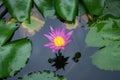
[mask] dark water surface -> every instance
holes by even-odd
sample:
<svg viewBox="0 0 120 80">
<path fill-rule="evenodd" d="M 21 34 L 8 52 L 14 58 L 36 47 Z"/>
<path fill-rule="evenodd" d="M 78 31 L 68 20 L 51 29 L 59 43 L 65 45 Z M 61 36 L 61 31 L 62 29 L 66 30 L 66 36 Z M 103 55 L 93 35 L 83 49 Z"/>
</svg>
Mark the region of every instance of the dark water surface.
<svg viewBox="0 0 120 80">
<path fill-rule="evenodd" d="M 65 67 L 65 70 L 61 69 L 55 72 L 57 73 L 57 74 L 65 76 L 68 80 L 120 80 L 120 72 L 116 72 L 108 71 L 99 70 L 97 67 L 92 64 L 90 56 L 95 52 L 97 51 L 97 48 L 87 47 L 85 43 L 85 39 L 87 32 L 84 28 L 79 26 L 79 27 L 75 29 L 73 34 L 71 38 L 73 39 L 73 42 L 66 47 L 66 52 L 63 52 L 63 54 L 66 58 L 67 57 L 69 56 L 68 63 Z M 44 47 L 43 48 L 43 44 L 47 43 L 48 41 L 48 39 L 43 36 L 44 33 L 48 33 L 49 30 L 50 32 L 49 26 L 52 25 L 54 27 L 61 27 L 62 25 L 62 23 L 58 20 L 47 19 L 45 24 L 43 28 L 33 36 L 28 38 L 32 41 L 32 47 L 33 47 L 31 55 L 28 62 L 24 68 L 13 77 L 6 79 L 7 80 L 17 80 L 18 76 L 19 77 L 25 76 L 24 75 L 32 72 L 39 71 L 47 70 L 54 71 L 56 70 L 54 66 L 53 68 L 49 62 L 48 64 L 48 59 L 51 58 L 55 57 L 55 54 L 51 53 L 51 49 Z M 78 63 L 75 63 L 72 59 L 76 51 L 77 53 L 78 51 L 81 52 L 81 57 Z M 20 29 L 19 27 L 19 30 L 17 30 L 13 38 L 13 40 L 15 39 L 19 39 L 23 37 L 24 35 Z"/>
</svg>

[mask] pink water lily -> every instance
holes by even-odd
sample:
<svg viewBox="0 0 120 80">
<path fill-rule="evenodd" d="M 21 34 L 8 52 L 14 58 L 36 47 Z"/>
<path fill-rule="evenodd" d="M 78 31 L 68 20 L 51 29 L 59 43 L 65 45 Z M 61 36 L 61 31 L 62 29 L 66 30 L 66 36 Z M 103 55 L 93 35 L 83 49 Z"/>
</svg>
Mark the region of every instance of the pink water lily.
<svg viewBox="0 0 120 80">
<path fill-rule="evenodd" d="M 53 29 L 51 25 L 50 28 L 51 31 L 48 33 L 50 34 L 45 34 L 43 35 L 49 39 L 51 41 L 43 46 L 51 48 L 53 53 L 59 50 L 61 50 L 65 51 L 65 46 L 69 44 L 72 40 L 70 40 L 70 38 L 73 32 L 73 30 L 69 31 L 71 32 L 66 33 L 65 30 L 66 29 L 65 26 L 63 26 L 61 31 L 59 28 Z"/>
</svg>

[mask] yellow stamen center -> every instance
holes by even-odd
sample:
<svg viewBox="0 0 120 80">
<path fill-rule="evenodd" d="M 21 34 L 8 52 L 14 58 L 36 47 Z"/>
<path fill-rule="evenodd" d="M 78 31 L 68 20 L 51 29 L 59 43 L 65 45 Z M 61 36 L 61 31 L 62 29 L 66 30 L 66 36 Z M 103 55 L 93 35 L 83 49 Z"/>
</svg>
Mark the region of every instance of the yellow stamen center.
<svg viewBox="0 0 120 80">
<path fill-rule="evenodd" d="M 64 46 L 65 42 L 63 38 L 64 37 L 58 36 L 54 38 L 54 42 L 55 46 L 59 47 Z"/>
</svg>

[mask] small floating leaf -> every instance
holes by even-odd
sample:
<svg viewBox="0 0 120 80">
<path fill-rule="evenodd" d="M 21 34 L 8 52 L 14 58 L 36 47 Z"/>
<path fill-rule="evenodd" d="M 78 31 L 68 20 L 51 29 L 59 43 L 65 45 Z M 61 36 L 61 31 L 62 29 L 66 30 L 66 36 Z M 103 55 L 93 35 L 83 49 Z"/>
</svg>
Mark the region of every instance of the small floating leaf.
<svg viewBox="0 0 120 80">
<path fill-rule="evenodd" d="M 67 79 L 63 77 L 59 77 L 54 74 L 53 72 L 45 71 L 43 72 L 38 72 L 30 73 L 29 75 L 25 75 L 22 79 L 17 79 L 20 80 L 67 80 Z"/>
<path fill-rule="evenodd" d="M 77 62 L 75 63 L 79 62 L 79 58 L 81 57 L 81 53 L 80 52 L 76 52 L 73 58 L 72 58 L 74 62 Z"/>
</svg>

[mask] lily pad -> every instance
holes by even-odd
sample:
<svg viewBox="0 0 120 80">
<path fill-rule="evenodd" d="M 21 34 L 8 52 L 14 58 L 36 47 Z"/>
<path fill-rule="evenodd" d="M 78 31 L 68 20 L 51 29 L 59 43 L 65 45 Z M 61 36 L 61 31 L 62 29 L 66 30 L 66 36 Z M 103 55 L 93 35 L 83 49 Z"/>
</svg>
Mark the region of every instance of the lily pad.
<svg viewBox="0 0 120 80">
<path fill-rule="evenodd" d="M 87 12 L 85 7 L 82 1 L 79 2 L 78 12 L 78 16 L 85 15 Z"/>
<path fill-rule="evenodd" d="M 120 19 L 111 19 L 111 18 L 107 20 L 102 20 L 97 22 L 92 25 L 91 26 L 91 27 L 87 35 L 86 40 L 85 40 L 88 46 L 97 47 L 101 47 L 106 46 L 110 44 L 111 44 L 111 42 L 115 41 L 120 40 L 120 34 L 119 36 L 120 32 L 120 28 L 119 23 L 120 25 L 119 21 L 120 23 Z"/>
<path fill-rule="evenodd" d="M 113 16 L 118 18 L 119 17 L 120 19 L 120 0 L 106 0 L 105 5 L 105 9 L 104 7 L 103 14 L 100 16 Z M 112 5 L 112 6 L 111 7 L 111 5 Z"/>
<path fill-rule="evenodd" d="M 13 41 L 9 42 L 10 39 L 15 31 L 18 27 L 14 25 L 16 24 L 6 24 L 2 22 L 4 21 L 0 21 L 0 78 L 9 77 L 7 76 L 12 76 L 18 71 L 25 66 L 26 62 L 30 55 L 31 51 L 31 45 L 30 40 L 26 38 Z"/>
<path fill-rule="evenodd" d="M 93 64 L 97 66 L 99 68 L 105 70 L 118 71 L 120 71 L 120 46 L 109 46 L 111 47 L 107 47 L 102 49 L 97 52 L 92 56 L 92 60 Z M 120 42 L 117 43 L 120 45 Z"/>
<path fill-rule="evenodd" d="M 35 3 L 38 9 L 42 14 L 44 17 L 54 17 L 55 15 L 54 1 L 55 0 L 34 0 Z"/>
<path fill-rule="evenodd" d="M 0 7 L 3 3 L 2 0 L 0 0 Z"/>
<path fill-rule="evenodd" d="M 30 13 L 32 5 L 32 0 L 3 0 L 3 2 L 12 16 L 13 17 L 16 19 L 20 22 L 25 21 L 23 20 L 28 20 L 30 23 Z"/>
<path fill-rule="evenodd" d="M 74 21 L 77 15 L 78 10 L 78 6 L 79 2 L 78 0 L 54 0 L 55 2 L 55 8 L 58 15 L 60 17 L 64 20 L 67 21 Z"/>
<path fill-rule="evenodd" d="M 90 14 L 94 15 L 98 15 L 102 14 L 104 7 L 104 5 L 106 0 L 83 0 L 83 2 L 85 5 Z"/>
<path fill-rule="evenodd" d="M 56 76 L 53 72 L 45 71 L 43 72 L 38 72 L 30 73 L 29 75 L 25 75 L 22 79 L 17 79 L 20 80 L 67 80 L 67 79 L 61 76 L 61 77 Z"/>
<path fill-rule="evenodd" d="M 112 19 L 110 18 L 106 20 L 99 21 L 92 25 L 94 27 L 91 27 L 89 32 L 88 33 L 86 38 L 86 42 L 88 46 L 98 47 L 102 47 L 102 49 L 101 49 L 94 54 L 93 53 L 92 60 L 93 64 L 97 66 L 99 68 L 105 70 L 120 71 L 120 19 Z"/>
</svg>

